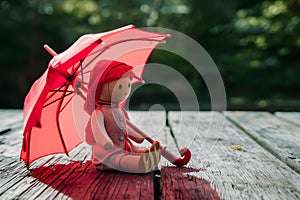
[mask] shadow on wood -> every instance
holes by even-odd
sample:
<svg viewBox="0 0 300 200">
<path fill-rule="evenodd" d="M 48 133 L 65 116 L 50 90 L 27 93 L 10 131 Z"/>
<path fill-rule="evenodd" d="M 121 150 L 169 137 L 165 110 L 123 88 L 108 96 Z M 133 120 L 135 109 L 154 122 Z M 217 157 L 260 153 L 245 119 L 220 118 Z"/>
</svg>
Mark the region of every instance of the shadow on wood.
<svg viewBox="0 0 300 200">
<path fill-rule="evenodd" d="M 55 189 L 54 194 L 48 194 L 47 189 L 43 190 L 37 197 L 41 198 L 46 197 L 54 198 L 62 194 L 74 199 L 154 199 L 154 195 L 153 174 L 140 175 L 124 173 L 116 171 L 109 171 L 101 172 L 97 171 L 90 161 L 85 163 L 79 161 L 75 161 L 68 164 L 57 164 L 50 166 L 42 166 L 31 171 L 31 175 L 39 181 Z"/>
<path fill-rule="evenodd" d="M 199 169 L 188 168 L 168 167 L 163 167 L 161 170 L 161 176 L 162 194 L 161 199 L 165 200 L 170 199 L 203 199 L 207 200 L 216 199 L 220 199 L 218 193 L 212 188 L 210 184 L 207 180 L 201 179 L 189 174 L 191 172 L 198 172 Z"/>
</svg>

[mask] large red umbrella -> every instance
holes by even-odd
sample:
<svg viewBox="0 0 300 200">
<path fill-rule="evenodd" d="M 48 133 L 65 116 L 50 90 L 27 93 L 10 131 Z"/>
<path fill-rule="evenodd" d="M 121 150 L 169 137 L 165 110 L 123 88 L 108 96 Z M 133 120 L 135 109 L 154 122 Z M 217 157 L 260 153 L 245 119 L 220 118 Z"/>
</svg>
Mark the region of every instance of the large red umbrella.
<svg viewBox="0 0 300 200">
<path fill-rule="evenodd" d="M 141 78 L 145 64 L 149 56 L 157 44 L 163 41 L 168 35 L 136 29 L 132 24 L 112 31 L 95 34 L 88 34 L 81 37 L 70 47 L 65 51 L 59 54 L 52 53 L 54 57 L 50 62 L 47 69 L 44 73 L 32 86 L 26 97 L 24 104 L 24 130 L 23 143 L 20 157 L 25 161 L 27 166 L 37 159 L 47 155 L 59 153 L 66 153 L 66 154 L 85 140 L 84 131 L 89 115 L 84 111 L 83 106 L 86 98 L 87 88 L 87 84 L 89 81 L 89 73 L 99 60 L 113 60 L 125 63 L 134 67 L 133 71 L 137 77 Z"/>
</svg>

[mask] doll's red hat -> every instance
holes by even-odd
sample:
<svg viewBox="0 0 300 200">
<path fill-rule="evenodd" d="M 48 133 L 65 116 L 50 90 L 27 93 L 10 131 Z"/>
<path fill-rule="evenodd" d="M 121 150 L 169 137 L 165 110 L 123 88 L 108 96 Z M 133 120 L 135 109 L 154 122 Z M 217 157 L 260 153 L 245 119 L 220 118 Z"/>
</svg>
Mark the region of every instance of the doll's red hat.
<svg viewBox="0 0 300 200">
<path fill-rule="evenodd" d="M 88 85 L 88 89 L 86 101 L 84 105 L 84 108 L 87 113 L 91 114 L 94 110 L 96 107 L 96 103 L 100 100 L 99 98 L 102 88 L 103 84 L 106 83 L 114 81 L 124 77 L 129 77 L 132 81 L 132 79 L 136 79 L 141 80 L 134 74 L 133 70 L 132 72 L 133 67 L 126 64 L 122 62 L 109 60 L 101 60 L 96 63 L 94 67 L 91 71 Z"/>
<path fill-rule="evenodd" d="M 133 67 L 125 64 L 126 63 L 113 63 L 117 65 L 114 65 L 112 66 L 108 72 L 107 72 L 105 77 L 104 78 L 104 83 L 108 83 L 113 81 L 118 80 L 122 78 L 129 77 L 130 79 L 137 78 L 133 72 L 132 71 Z"/>
</svg>

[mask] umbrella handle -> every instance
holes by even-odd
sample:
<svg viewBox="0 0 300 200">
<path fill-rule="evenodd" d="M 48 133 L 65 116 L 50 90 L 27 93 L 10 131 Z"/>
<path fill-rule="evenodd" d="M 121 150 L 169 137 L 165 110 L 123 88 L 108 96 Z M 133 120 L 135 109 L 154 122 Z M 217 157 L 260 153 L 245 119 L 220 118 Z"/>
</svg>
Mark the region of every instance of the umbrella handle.
<svg viewBox="0 0 300 200">
<path fill-rule="evenodd" d="M 177 157 L 169 151 L 163 147 L 161 147 L 162 156 L 164 157 L 173 164 L 179 167 L 181 167 L 185 165 L 189 162 L 191 157 L 191 153 L 189 149 L 187 148 L 183 148 L 179 150 L 181 157 Z"/>
<path fill-rule="evenodd" d="M 57 53 L 51 48 L 46 44 L 42 47 L 49 53 L 49 54 L 53 56 L 53 57 L 57 55 Z"/>
<path fill-rule="evenodd" d="M 180 149 L 180 155 L 183 157 L 177 157 L 172 153 L 162 146 L 160 146 L 161 153 L 164 158 L 165 158 L 173 164 L 179 167 L 186 165 L 190 160 L 191 156 L 191 154 L 190 150 L 186 148 Z M 152 144 L 155 141 L 151 138 L 145 133 L 136 127 L 129 121 L 127 119 L 127 124 L 135 131 L 145 138 L 148 141 Z"/>
</svg>

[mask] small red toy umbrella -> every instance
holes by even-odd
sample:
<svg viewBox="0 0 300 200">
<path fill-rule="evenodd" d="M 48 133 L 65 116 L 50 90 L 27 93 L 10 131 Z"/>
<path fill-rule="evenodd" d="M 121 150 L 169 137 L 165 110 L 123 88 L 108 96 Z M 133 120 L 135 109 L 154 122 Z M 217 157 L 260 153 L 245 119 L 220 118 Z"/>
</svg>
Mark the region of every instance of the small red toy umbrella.
<svg viewBox="0 0 300 200">
<path fill-rule="evenodd" d="M 133 71 L 137 77 L 141 78 L 145 64 L 149 56 L 157 44 L 164 41 L 169 35 L 157 33 L 136 29 L 132 24 L 112 31 L 95 34 L 88 34 L 81 37 L 70 47 L 65 51 L 59 54 L 47 48 L 53 57 L 44 73 L 32 86 L 26 97 L 24 104 L 24 131 L 22 148 L 20 157 L 25 161 L 27 168 L 34 161 L 44 156 L 60 153 L 67 153 L 83 142 L 85 138 L 80 136 L 83 134 L 85 125 L 88 120 L 88 116 L 84 111 L 83 107 L 86 97 L 87 91 L 86 87 L 89 80 L 89 73 L 97 61 L 102 60 L 114 60 L 125 63 L 134 67 Z M 162 148 L 162 155 L 176 165 L 181 166 L 187 163 L 190 159 L 190 153 L 187 148 L 181 151 L 183 158 L 177 158 L 167 151 Z M 152 139 L 145 135 L 143 136 L 152 143 Z M 76 114 L 80 116 L 80 119 L 76 118 Z"/>
</svg>

